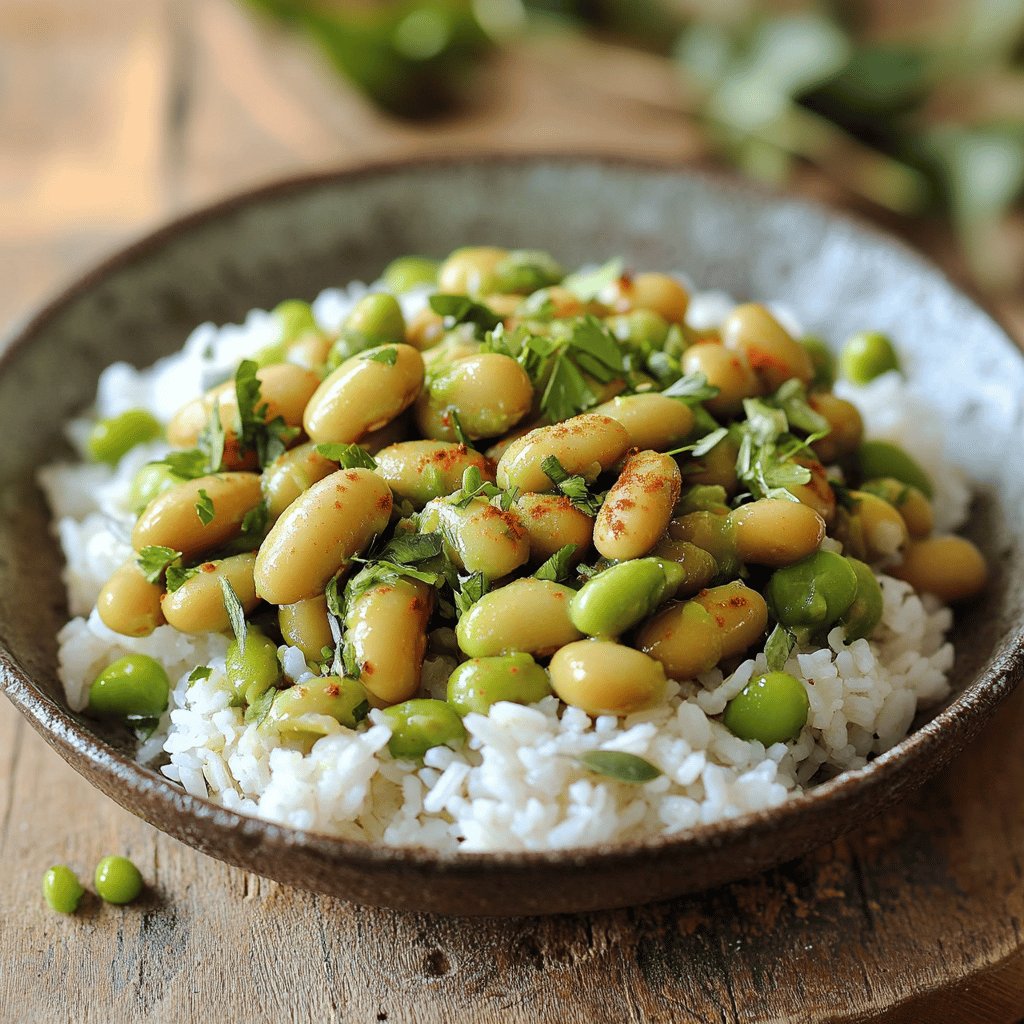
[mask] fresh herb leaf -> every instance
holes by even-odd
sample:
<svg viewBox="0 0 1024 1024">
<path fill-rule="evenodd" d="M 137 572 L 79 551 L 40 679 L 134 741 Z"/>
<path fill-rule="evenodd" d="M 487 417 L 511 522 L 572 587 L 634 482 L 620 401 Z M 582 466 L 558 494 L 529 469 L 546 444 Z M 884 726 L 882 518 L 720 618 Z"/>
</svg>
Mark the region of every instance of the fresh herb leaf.
<svg viewBox="0 0 1024 1024">
<path fill-rule="evenodd" d="M 818 413 L 808 404 L 805 387 L 795 378 L 783 383 L 769 401 L 784 412 L 790 427 L 819 438 L 831 433 L 831 424 L 825 417 Z"/>
<path fill-rule="evenodd" d="M 793 460 L 796 455 L 807 449 L 813 438 L 801 439 L 788 433 L 789 423 L 785 412 L 759 399 L 744 399 L 745 420 L 733 426 L 739 441 L 736 469 L 738 478 L 744 482 L 755 498 L 774 498 L 794 501 L 799 500 L 787 489 L 810 482 L 811 471 Z"/>
<path fill-rule="evenodd" d="M 474 603 L 479 600 L 488 592 L 489 586 L 487 579 L 482 572 L 476 572 L 468 576 L 459 578 L 460 588 L 454 595 L 455 604 L 459 615 L 464 615 Z"/>
<path fill-rule="evenodd" d="M 173 474 L 183 480 L 189 480 L 199 478 L 211 472 L 207 454 L 198 448 L 188 450 L 168 452 L 159 462 L 168 467 Z"/>
<path fill-rule="evenodd" d="M 598 397 L 588 384 L 580 371 L 563 351 L 556 357 L 541 398 L 540 409 L 552 422 L 558 422 L 571 417 L 596 405 L 598 401 Z"/>
<path fill-rule="evenodd" d="M 446 326 L 451 327 L 461 323 L 469 323 L 484 332 L 494 330 L 501 322 L 501 318 L 485 305 L 475 301 L 464 295 L 442 293 L 430 296 L 429 302 L 431 309 L 446 318 Z"/>
<path fill-rule="evenodd" d="M 208 666 L 196 666 L 190 673 L 186 682 L 190 686 L 199 681 L 207 679 L 212 675 L 212 669 Z"/>
<path fill-rule="evenodd" d="M 263 534 L 266 528 L 269 517 L 269 510 L 266 501 L 262 501 L 246 512 L 241 523 L 241 533 L 248 537 L 259 536 Z"/>
<path fill-rule="evenodd" d="M 695 458 L 701 458 L 715 448 L 729 433 L 729 429 L 725 427 L 720 427 L 703 436 L 695 443 L 677 448 L 665 453 L 669 455 L 675 455 L 689 453 Z"/>
<path fill-rule="evenodd" d="M 167 567 L 166 574 L 166 588 L 168 593 L 173 593 L 180 589 L 182 585 L 199 573 L 199 569 L 195 567 L 189 568 L 185 568 L 177 563 L 173 563 Z"/>
<path fill-rule="evenodd" d="M 709 384 L 706 377 L 703 373 L 692 373 L 680 377 L 660 392 L 663 396 L 676 399 L 688 405 L 706 401 L 718 395 L 720 390 L 718 387 Z"/>
<path fill-rule="evenodd" d="M 140 570 L 148 582 L 153 584 L 158 583 L 168 567 L 181 558 L 182 553 L 166 546 L 152 545 L 144 547 L 138 554 L 136 560 Z"/>
<path fill-rule="evenodd" d="M 389 542 L 381 554 L 389 560 L 404 565 L 412 565 L 440 555 L 443 548 L 443 540 L 439 534 L 404 533 L 395 535 Z"/>
<path fill-rule="evenodd" d="M 455 508 L 464 509 L 477 497 L 492 499 L 497 498 L 501 511 L 508 511 L 518 498 L 520 489 L 514 487 L 507 490 L 503 490 L 483 479 L 478 468 L 470 465 L 464 472 L 461 489 L 450 497 L 447 501 Z"/>
<path fill-rule="evenodd" d="M 643 758 L 626 752 L 603 750 L 595 750 L 584 753 L 577 759 L 582 766 L 595 773 L 624 783 L 641 784 L 654 780 L 663 774 L 661 770 Z"/>
<path fill-rule="evenodd" d="M 198 441 L 198 450 L 204 455 L 206 463 L 204 476 L 208 473 L 216 473 L 222 471 L 223 465 L 226 436 L 220 415 L 219 404 L 215 402 L 212 408 L 206 425 L 200 434 Z"/>
<path fill-rule="evenodd" d="M 621 346 L 609 329 L 602 322 L 592 315 L 588 315 L 576 320 L 568 340 L 568 346 L 576 364 L 583 371 L 603 383 L 607 383 L 623 373 L 625 368 Z"/>
<path fill-rule="evenodd" d="M 449 420 L 458 443 L 468 448 L 473 448 L 472 442 L 468 438 L 462 426 L 460 418 L 457 411 L 453 406 L 445 410 L 444 417 Z"/>
<path fill-rule="evenodd" d="M 793 649 L 796 645 L 796 638 L 792 633 L 780 624 L 777 624 L 768 638 L 765 645 L 764 649 L 768 670 L 772 672 L 782 671 Z"/>
<path fill-rule="evenodd" d="M 200 489 L 198 493 L 198 499 L 195 504 L 195 509 L 198 517 L 204 526 L 209 525 L 213 520 L 215 516 L 214 503 L 205 489 Z"/>
<path fill-rule="evenodd" d="M 596 298 L 607 287 L 621 278 L 623 271 L 623 263 L 621 259 L 613 259 L 602 266 L 592 270 L 578 272 L 568 275 L 562 282 L 562 286 L 584 302 L 588 302 Z"/>
<path fill-rule="evenodd" d="M 556 582 L 560 582 L 568 578 L 572 573 L 572 557 L 577 549 L 577 544 L 567 544 L 555 552 L 539 566 L 534 574 L 534 578 Z"/>
<path fill-rule="evenodd" d="M 361 358 L 365 360 L 374 361 L 389 366 L 394 366 L 397 360 L 398 354 L 398 350 L 393 347 L 385 347 L 373 352 L 366 353 Z"/>
<path fill-rule="evenodd" d="M 377 465 L 376 460 L 363 448 L 357 444 L 347 444 L 325 443 L 316 445 L 316 451 L 325 458 L 339 463 L 341 469 L 364 468 L 374 470 Z"/>
<path fill-rule="evenodd" d="M 269 406 L 261 401 L 261 385 L 257 375 L 258 365 L 254 360 L 243 360 L 238 366 L 235 376 L 235 389 L 238 408 L 238 423 L 239 429 L 238 444 L 240 453 L 251 451 L 256 453 L 259 464 L 264 468 L 286 451 L 288 446 L 300 433 L 299 428 L 288 426 L 280 415 L 269 420 Z"/>
<path fill-rule="evenodd" d="M 269 713 L 274 700 L 279 691 L 272 686 L 249 704 L 244 713 L 243 719 L 246 724 L 254 724 L 258 727 L 263 723 Z"/>
<path fill-rule="evenodd" d="M 579 475 L 570 475 L 555 456 L 548 456 L 541 462 L 541 468 L 560 492 L 569 499 L 573 506 L 591 516 L 597 516 L 603 502 L 603 496 L 593 494 L 589 489 L 584 478 Z"/>
<path fill-rule="evenodd" d="M 244 609 L 229 580 L 222 575 L 219 582 L 222 590 L 224 606 L 227 612 L 231 627 L 237 641 L 240 654 L 244 654 L 247 635 L 247 626 Z"/>
</svg>

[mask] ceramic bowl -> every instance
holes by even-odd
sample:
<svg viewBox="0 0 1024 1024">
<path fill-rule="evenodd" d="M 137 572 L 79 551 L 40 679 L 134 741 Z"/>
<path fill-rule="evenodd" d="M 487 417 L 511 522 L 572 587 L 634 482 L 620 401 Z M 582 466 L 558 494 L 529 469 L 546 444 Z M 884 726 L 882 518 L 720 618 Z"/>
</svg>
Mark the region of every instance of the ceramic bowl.
<svg viewBox="0 0 1024 1024">
<path fill-rule="evenodd" d="M 1018 682 L 1024 663 L 1024 472 L 1024 361 L 1000 327 L 924 260 L 893 239 L 816 206 L 699 174 L 627 162 L 555 157 L 400 163 L 293 180 L 239 197 L 173 223 L 108 261 L 56 299 L 17 334 L 0 363 L 0 680 L 7 695 L 54 748 L 94 785 L 134 813 L 205 853 L 277 880 L 371 904 L 455 914 L 533 914 L 615 907 L 662 899 L 754 873 L 821 845 L 906 795 L 956 753 Z M 996 574 L 983 600 L 957 614 L 955 695 L 890 752 L 781 806 L 669 838 L 569 852 L 454 856 L 424 850 L 374 847 L 281 827 L 233 813 L 183 792 L 154 772 L 135 764 L 125 740 L 67 709 L 56 673 L 55 634 L 66 618 L 60 557 L 33 471 L 64 451 L 61 423 L 92 400 L 99 370 L 118 358 L 143 365 L 177 348 L 196 323 L 234 321 L 250 310 L 355 278 L 370 279 L 397 253 L 443 254 L 464 243 L 548 248 L 570 266 L 620 253 L 632 266 L 685 269 L 700 287 L 720 287 L 739 297 L 775 299 L 790 305 L 809 328 L 835 343 L 866 325 L 897 334 L 910 373 L 928 386 L 978 492 L 968 533 L 986 552 Z"/>
</svg>

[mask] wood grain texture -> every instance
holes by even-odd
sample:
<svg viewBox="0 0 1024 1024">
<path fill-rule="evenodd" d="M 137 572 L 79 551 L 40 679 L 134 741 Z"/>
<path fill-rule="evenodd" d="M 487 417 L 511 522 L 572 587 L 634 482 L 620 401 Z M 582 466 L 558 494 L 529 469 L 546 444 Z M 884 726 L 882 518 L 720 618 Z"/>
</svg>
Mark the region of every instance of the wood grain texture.
<svg viewBox="0 0 1024 1024">
<path fill-rule="evenodd" d="M 1024 694 L 1018 694 L 954 766 L 905 805 L 853 836 L 758 878 L 657 907 L 557 919 L 471 922 L 364 909 L 282 886 L 209 860 L 133 818 L 94 791 L 54 755 L 4 701 L 0 707 L 0 1020 L 109 1022 L 147 1020 L 343 1021 L 630 1022 L 1014 1021 L 1024 1012 L 1024 771 L 1017 752 L 1024 725 Z M 551 42 L 493 62 L 479 79 L 472 108 L 443 126 L 395 126 L 346 91 L 301 43 L 280 37 L 227 0 L 0 0 L 0 61 L 18 87 L 0 93 L 0 261 L 0 321 L 20 315 L 58 283 L 122 239 L 177 211 L 284 172 L 409 152 L 580 147 L 704 160 L 701 139 L 667 108 L 673 85 L 645 59 L 603 51 L 599 77 L 593 60 Z M 132 856 L 150 884 L 144 902 L 122 910 L 89 900 L 73 919 L 52 914 L 39 897 L 40 874 L 52 862 L 68 862 L 84 876 L 110 851 Z M 1020 296 L 1002 306 L 1009 318 L 1024 324 Z M 819 179 L 808 179 L 808 189 L 837 198 Z M 929 249 L 942 253 L 943 236 L 931 236 Z"/>
</svg>

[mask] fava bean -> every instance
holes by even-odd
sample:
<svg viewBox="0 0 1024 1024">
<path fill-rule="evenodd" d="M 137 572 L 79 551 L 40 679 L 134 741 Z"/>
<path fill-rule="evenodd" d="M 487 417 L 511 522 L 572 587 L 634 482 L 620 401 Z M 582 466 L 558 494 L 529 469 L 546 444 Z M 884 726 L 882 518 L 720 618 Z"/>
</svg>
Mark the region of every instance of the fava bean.
<svg viewBox="0 0 1024 1024">
<path fill-rule="evenodd" d="M 402 441 L 382 449 L 376 454 L 377 471 L 387 482 L 396 498 L 410 501 L 415 507 L 421 507 L 432 499 L 448 495 L 459 489 L 465 470 L 474 467 L 479 471 L 482 479 L 494 483 L 494 473 L 488 460 L 480 453 L 462 444 L 428 440 Z"/>
<path fill-rule="evenodd" d="M 570 601 L 570 617 L 573 625 L 583 633 L 602 638 L 615 638 L 646 618 L 664 601 L 672 597 L 684 577 L 683 571 L 676 563 L 651 557 L 628 560 L 611 566 L 589 579 Z"/>
<path fill-rule="evenodd" d="M 692 544 L 708 553 L 716 563 L 720 574 L 726 576 L 738 575 L 740 564 L 735 541 L 733 523 L 728 516 L 705 511 L 689 513 L 672 520 L 669 525 L 669 535 L 672 539 Z"/>
<path fill-rule="evenodd" d="M 148 636 L 165 621 L 161 608 L 162 587 L 148 581 L 140 570 L 135 560 L 131 559 L 122 565 L 106 582 L 98 595 L 96 606 L 100 618 L 106 626 L 115 632 L 126 636 L 137 637 Z"/>
<path fill-rule="evenodd" d="M 823 391 L 830 391 L 835 383 L 836 375 L 836 357 L 823 339 L 812 334 L 799 339 L 801 344 L 805 349 L 810 357 L 814 368 L 814 376 L 811 382 L 811 387 Z"/>
<path fill-rule="evenodd" d="M 863 421 L 857 408 L 851 403 L 827 392 L 819 392 L 808 395 L 808 405 L 828 421 L 831 431 L 824 437 L 814 442 L 812 446 L 815 453 L 823 463 L 830 464 L 845 458 L 855 452 L 860 444 L 863 436 Z"/>
<path fill-rule="evenodd" d="M 447 690 L 447 701 L 461 715 L 472 713 L 487 714 L 494 704 L 503 701 L 527 705 L 536 703 L 552 693 L 547 672 L 528 654 L 518 653 L 513 655 L 471 659 L 462 663 L 450 675 Z"/>
<path fill-rule="evenodd" d="M 371 346 L 400 343 L 404 341 L 406 330 L 406 324 L 400 305 L 390 293 L 370 293 L 358 301 L 344 322 L 342 333 L 353 332 L 368 342 L 364 349 Z"/>
<path fill-rule="evenodd" d="M 907 543 L 909 535 L 905 522 L 899 512 L 884 499 L 864 491 L 850 490 L 847 495 L 853 507 L 843 529 L 837 531 L 844 544 L 854 556 L 869 561 L 874 561 L 897 554 Z"/>
<path fill-rule="evenodd" d="M 931 593 L 948 603 L 971 599 L 982 592 L 988 579 L 988 569 L 984 556 L 972 542 L 958 535 L 933 537 L 913 542 L 907 546 L 899 563 L 886 569 L 890 574 L 911 584 L 916 590 Z"/>
<path fill-rule="evenodd" d="M 232 472 L 205 476 L 175 484 L 152 500 L 137 521 L 132 532 L 132 544 L 137 552 L 148 546 L 164 546 L 181 552 L 187 562 L 225 545 L 239 534 L 246 515 L 261 502 L 260 476 L 256 473 Z M 201 490 L 214 508 L 212 518 L 206 523 L 200 517 L 196 506 L 205 503 Z"/>
<path fill-rule="evenodd" d="M 166 671 L 157 660 L 142 654 L 129 654 L 111 663 L 98 674 L 89 688 L 88 710 L 93 714 L 102 717 L 137 718 L 158 718 L 167 707 L 170 684 Z"/>
<path fill-rule="evenodd" d="M 564 268 L 546 252 L 535 250 L 512 250 L 495 266 L 489 290 L 526 295 L 540 289 L 558 284 L 565 275 Z"/>
<path fill-rule="evenodd" d="M 825 629 L 835 624 L 850 608 L 858 594 L 858 575 L 850 560 L 834 552 L 819 551 L 800 562 L 775 571 L 768 582 L 766 593 L 771 611 L 778 622 L 785 626 L 816 630 Z"/>
<path fill-rule="evenodd" d="M 411 318 L 408 322 L 404 342 L 419 350 L 433 350 L 445 335 L 444 318 L 427 305 Z"/>
<path fill-rule="evenodd" d="M 399 760 L 418 760 L 431 748 L 444 745 L 456 748 L 465 742 L 466 734 L 459 712 L 445 701 L 421 698 L 409 700 L 385 709 L 384 714 L 392 731 L 388 746 L 391 756 Z"/>
<path fill-rule="evenodd" d="M 439 440 L 456 441 L 456 432 L 451 410 L 455 411 L 464 434 L 472 440 L 501 435 L 517 424 L 530 411 L 533 400 L 533 387 L 527 374 L 515 359 L 498 353 L 485 353 L 466 357 L 432 374 L 415 406 L 417 424 L 424 435 Z"/>
<path fill-rule="evenodd" d="M 278 683 L 282 676 L 277 646 L 273 641 L 253 626 L 249 626 L 246 633 L 244 649 L 235 638 L 229 645 L 225 662 L 225 675 L 238 700 L 247 704 L 252 704 Z"/>
<path fill-rule="evenodd" d="M 55 865 L 47 870 L 43 878 L 42 889 L 45 900 L 52 909 L 60 913 L 71 914 L 75 912 L 84 893 L 84 889 L 73 871 L 65 865 Z"/>
<path fill-rule="evenodd" d="M 322 661 L 324 648 L 335 646 L 329 621 L 326 597 L 322 594 L 293 604 L 281 606 L 278 610 L 278 623 L 285 643 L 298 648 L 310 664 Z"/>
<path fill-rule="evenodd" d="M 865 563 L 853 558 L 847 558 L 857 577 L 857 589 L 854 601 L 838 621 L 844 626 L 847 643 L 870 636 L 881 620 L 884 608 L 883 594 L 879 583 L 873 572 Z"/>
<path fill-rule="evenodd" d="M 256 555 L 252 551 L 216 561 L 205 562 L 196 567 L 196 571 L 176 590 L 163 596 L 162 611 L 168 623 L 182 633 L 201 634 L 227 631 L 231 625 L 225 605 L 221 580 L 228 580 L 246 614 L 254 610 L 259 603 L 253 577 Z"/>
<path fill-rule="evenodd" d="M 889 371 L 899 370 L 899 360 L 892 343 L 888 336 L 879 332 L 866 331 L 856 334 L 847 341 L 842 350 L 840 357 L 840 364 L 844 376 L 853 383 L 862 385 Z"/>
<path fill-rule="evenodd" d="M 592 482 L 599 473 L 618 462 L 629 448 L 630 442 L 626 429 L 617 421 L 608 416 L 585 413 L 553 425 L 538 428 L 512 442 L 501 456 L 497 468 L 497 485 L 503 489 L 518 487 L 521 491 L 541 493 L 555 490 L 554 484 L 541 467 L 546 458 L 554 455 L 569 475 L 578 474 Z"/>
<path fill-rule="evenodd" d="M 178 483 L 182 482 L 183 478 L 178 476 L 164 463 L 155 462 L 146 464 L 137 471 L 131 482 L 126 499 L 127 506 L 136 516 L 140 515 L 154 498 Z"/>
<path fill-rule="evenodd" d="M 743 653 L 762 636 L 767 625 L 768 611 L 767 605 L 762 595 L 739 581 L 704 590 L 692 600 L 709 612 L 719 631 L 722 644 L 722 658 L 730 658 Z"/>
<path fill-rule="evenodd" d="M 918 488 L 892 478 L 881 478 L 874 480 L 866 481 L 861 488 L 864 492 L 876 495 L 891 504 L 899 513 L 903 519 L 911 538 L 920 539 L 929 536 L 934 526 L 934 517 L 931 505 L 927 498 Z"/>
<path fill-rule="evenodd" d="M 392 507 L 392 494 L 385 481 L 373 471 L 358 468 L 336 472 L 317 482 L 291 504 L 273 526 L 258 551 L 254 572 L 257 594 L 272 604 L 283 605 L 292 604 L 323 593 L 330 579 L 344 567 L 351 556 L 359 553 L 388 525 Z"/>
<path fill-rule="evenodd" d="M 662 348 L 669 336 L 670 325 L 663 316 L 653 310 L 640 308 L 625 314 L 621 314 L 610 317 L 606 321 L 606 325 L 621 344 L 643 353 L 649 353 L 654 350 Z"/>
<path fill-rule="evenodd" d="M 571 588 L 546 580 L 524 578 L 512 582 L 481 597 L 458 621 L 456 633 L 460 649 L 470 657 L 485 657 L 522 652 L 542 657 L 577 639 L 582 635 L 572 623 L 569 613 L 570 603 L 575 593 Z"/>
<path fill-rule="evenodd" d="M 464 329 L 471 325 L 462 325 L 443 335 L 443 340 L 426 349 L 421 355 L 429 372 L 438 372 L 444 368 L 463 359 L 479 355 L 482 345 L 473 335 Z"/>
<path fill-rule="evenodd" d="M 493 247 L 463 247 L 452 252 L 441 264 L 438 271 L 438 291 L 442 293 L 477 296 L 498 290 L 497 269 L 509 255 L 508 249 Z"/>
<path fill-rule="evenodd" d="M 869 440 L 861 444 L 856 455 L 856 464 L 862 479 L 873 479 L 881 477 L 890 477 L 915 487 L 931 500 L 934 496 L 933 485 L 928 475 L 922 468 L 906 451 L 891 442 L 879 440 Z"/>
<path fill-rule="evenodd" d="M 97 895 L 105 902 L 117 905 L 122 905 L 130 903 L 137 899 L 143 888 L 143 879 L 137 867 L 129 859 L 119 856 L 107 856 L 102 859 L 97 866 L 94 876 L 94 883 Z"/>
<path fill-rule="evenodd" d="M 592 715 L 627 715 L 652 706 L 663 699 L 666 685 L 665 673 L 659 662 L 636 649 L 608 641 L 590 639 L 571 643 L 556 652 L 549 666 L 552 689 L 565 703 L 579 708 Z"/>
<path fill-rule="evenodd" d="M 749 303 L 736 307 L 726 318 L 721 327 L 722 344 L 727 348 L 744 354 L 749 365 L 768 391 L 775 391 L 789 379 L 795 378 L 808 385 L 814 377 L 814 365 L 806 349 L 790 335 L 764 306 L 756 303 Z"/>
<path fill-rule="evenodd" d="M 389 423 L 413 403 L 423 383 L 424 367 L 422 358 L 415 348 L 403 343 L 373 348 L 347 359 L 320 384 L 306 406 L 303 422 L 307 434 L 315 442 L 351 443 Z"/>
<path fill-rule="evenodd" d="M 692 543 L 666 536 L 660 540 L 651 551 L 652 556 L 675 563 L 683 570 L 683 578 L 676 593 L 678 596 L 689 597 L 704 589 L 719 573 L 718 563 L 709 552 Z"/>
<path fill-rule="evenodd" d="M 668 676 L 678 680 L 692 679 L 714 668 L 723 657 L 722 633 L 709 611 L 692 600 L 668 605 L 641 627 L 636 636 L 636 647 L 659 662 Z"/>
<path fill-rule="evenodd" d="M 388 291 L 398 294 L 423 286 L 430 286 L 436 284 L 440 263 L 436 260 L 419 256 L 404 256 L 395 259 L 386 267 L 381 276 L 383 282 Z"/>
<path fill-rule="evenodd" d="M 277 693 L 267 714 L 266 724 L 285 734 L 324 735 L 337 731 L 339 725 L 353 730 L 366 716 L 370 706 L 366 690 L 358 680 L 335 676 L 327 676 L 294 685 Z"/>
<path fill-rule="evenodd" d="M 804 684 L 790 674 L 783 672 L 770 672 L 755 676 L 727 706 L 723 718 L 723 724 L 735 735 L 744 740 L 757 741 L 765 746 L 796 739 L 806 724 L 809 712 L 809 700 Z"/>
<path fill-rule="evenodd" d="M 620 475 L 609 491 L 596 519 L 594 530 L 594 546 L 605 557 L 621 560 L 636 558 L 650 551 L 667 529 L 681 488 L 681 478 L 678 466 L 670 456 L 650 451 L 644 451 L 628 457 Z"/>
<path fill-rule="evenodd" d="M 748 363 L 745 352 L 727 348 L 714 342 L 702 342 L 687 349 L 682 358 L 682 368 L 685 374 L 703 374 L 710 385 L 719 389 L 718 394 L 703 403 L 714 416 L 728 419 L 739 415 L 743 408 L 743 399 L 761 394 L 766 390 L 760 380 Z"/>
<path fill-rule="evenodd" d="M 801 560 L 818 549 L 826 535 L 825 522 L 815 511 L 806 505 L 791 500 L 765 498 L 742 505 L 730 513 L 728 517 L 739 558 L 744 562 L 776 567 L 788 565 Z"/>
<path fill-rule="evenodd" d="M 422 665 L 427 643 L 426 626 L 434 606 L 434 590 L 424 582 L 402 577 L 394 583 L 381 583 L 366 590 L 352 602 L 345 620 L 347 645 L 352 658 L 360 670 L 360 680 L 376 706 L 390 705 L 410 698 L 419 688 Z"/>
<path fill-rule="evenodd" d="M 91 430 L 87 443 L 87 451 L 93 461 L 115 464 L 129 451 L 139 445 L 160 438 L 163 434 L 163 427 L 153 415 L 144 409 L 131 409 L 116 416 L 97 421 Z"/>
<path fill-rule="evenodd" d="M 571 560 L 576 564 L 583 559 L 592 542 L 594 525 L 594 519 L 576 508 L 565 495 L 537 494 L 530 493 L 521 495 L 516 501 L 515 507 L 528 534 L 529 540 L 530 561 L 542 562 L 566 545 L 573 544 L 576 548 Z"/>
<path fill-rule="evenodd" d="M 601 296 L 616 312 L 623 313 L 641 309 L 651 310 L 670 323 L 682 323 L 689 304 L 689 293 L 679 281 L 663 273 L 646 272 L 633 275 L 622 275 L 608 291 Z"/>
<path fill-rule="evenodd" d="M 424 532 L 441 532 L 447 556 L 459 567 L 470 573 L 481 572 L 491 580 L 503 577 L 526 563 L 531 555 L 529 534 L 519 513 L 513 507 L 505 511 L 479 496 L 460 507 L 444 499 L 435 499 L 428 503 L 421 516 L 420 529 Z"/>
<path fill-rule="evenodd" d="M 684 403 L 654 392 L 617 397 L 593 409 L 595 414 L 608 416 L 618 421 L 626 429 L 631 446 L 643 450 L 663 451 L 679 447 L 693 430 L 694 420 L 692 411 Z"/>
<path fill-rule="evenodd" d="M 265 500 L 270 521 L 274 523 L 291 503 L 314 484 L 337 470 L 337 464 L 318 453 L 315 442 L 307 442 L 278 456 L 265 470 L 261 477 L 261 488 Z"/>
<path fill-rule="evenodd" d="M 687 486 L 701 485 L 721 486 L 730 498 L 739 491 L 739 482 L 736 471 L 736 462 L 739 451 L 738 444 L 727 435 L 705 454 L 697 458 L 690 456 L 684 462 L 681 468 L 684 481 Z"/>
<path fill-rule="evenodd" d="M 809 470 L 810 480 L 804 484 L 789 484 L 785 489 L 805 505 L 811 508 L 823 519 L 827 526 L 831 526 L 836 519 L 836 496 L 828 478 L 826 469 L 821 462 L 807 458 L 795 458 L 793 462 Z"/>
</svg>

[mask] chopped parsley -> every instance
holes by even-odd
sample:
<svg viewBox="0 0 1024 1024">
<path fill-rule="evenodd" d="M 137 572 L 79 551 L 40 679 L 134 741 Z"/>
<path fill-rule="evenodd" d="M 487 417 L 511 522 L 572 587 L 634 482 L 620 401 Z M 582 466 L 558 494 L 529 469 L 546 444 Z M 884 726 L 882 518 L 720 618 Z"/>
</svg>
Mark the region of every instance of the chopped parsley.
<svg viewBox="0 0 1024 1024">
<path fill-rule="evenodd" d="M 364 354 L 361 358 L 365 360 L 378 362 L 387 366 L 394 366 L 397 360 L 398 354 L 398 350 L 393 347 L 384 347 L 368 353 Z"/>
<path fill-rule="evenodd" d="M 238 597 L 227 577 L 221 576 L 219 580 L 223 596 L 223 600 L 234 635 L 238 644 L 239 654 L 244 654 L 247 635 L 247 626 L 244 609 Z"/>
<path fill-rule="evenodd" d="M 501 317 L 484 304 L 477 302 L 464 295 L 442 294 L 431 295 L 429 302 L 431 309 L 445 318 L 446 326 L 450 328 L 463 323 L 469 323 L 483 332 L 494 330 L 501 322 Z"/>
<path fill-rule="evenodd" d="M 579 272 L 566 276 L 561 285 L 582 301 L 587 302 L 593 300 L 603 291 L 622 277 L 624 267 L 621 259 L 616 258 L 593 270 Z"/>
<path fill-rule="evenodd" d="M 600 510 L 604 497 L 591 492 L 584 477 L 580 475 L 570 475 L 555 456 L 548 456 L 541 462 L 541 468 L 560 492 L 569 499 L 573 506 L 590 516 L 596 516 Z"/>
<path fill-rule="evenodd" d="M 767 639 L 764 649 L 768 670 L 772 672 L 783 670 L 796 643 L 796 638 L 794 634 L 778 623 Z"/>
<path fill-rule="evenodd" d="M 572 558 L 577 549 L 577 544 L 567 544 L 555 552 L 539 566 L 534 575 L 535 579 L 548 580 L 555 582 L 562 582 L 572 574 Z"/>
<path fill-rule="evenodd" d="M 195 504 L 195 509 L 198 517 L 204 526 L 209 525 L 215 517 L 214 503 L 205 489 L 200 489 L 198 493 L 198 498 Z"/>
<path fill-rule="evenodd" d="M 370 470 L 377 468 L 377 463 L 373 456 L 358 444 L 323 443 L 316 446 L 316 452 L 328 460 L 338 462 L 341 469 L 365 468 Z"/>
<path fill-rule="evenodd" d="M 182 557 L 182 553 L 166 546 L 151 545 L 143 548 L 138 554 L 136 558 L 137 565 L 148 582 L 154 584 L 159 582 L 168 568 Z"/>
<path fill-rule="evenodd" d="M 660 392 L 663 396 L 676 399 L 686 404 L 694 404 L 708 400 L 718 395 L 720 389 L 708 383 L 706 376 L 700 372 L 681 376 Z"/>
<path fill-rule="evenodd" d="M 580 764 L 592 772 L 624 783 L 641 784 L 654 780 L 663 774 L 661 770 L 645 759 L 626 752 L 607 750 L 593 750 L 583 754 L 577 759 Z"/>
</svg>

